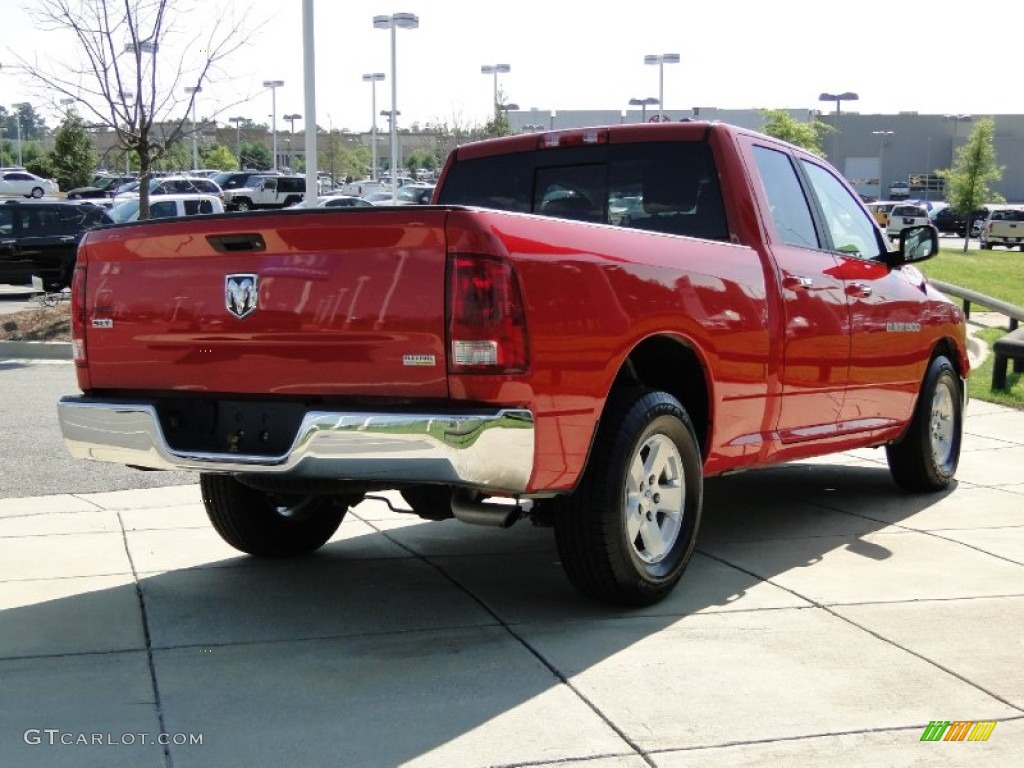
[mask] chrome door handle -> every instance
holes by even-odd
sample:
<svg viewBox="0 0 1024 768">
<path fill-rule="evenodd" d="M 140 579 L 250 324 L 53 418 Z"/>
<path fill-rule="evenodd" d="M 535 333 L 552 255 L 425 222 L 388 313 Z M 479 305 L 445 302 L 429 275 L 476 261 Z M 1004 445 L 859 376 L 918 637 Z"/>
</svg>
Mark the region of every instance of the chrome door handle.
<svg viewBox="0 0 1024 768">
<path fill-rule="evenodd" d="M 869 285 L 862 283 L 852 283 L 847 286 L 846 291 L 847 295 L 868 298 L 873 292 L 873 288 Z"/>
<path fill-rule="evenodd" d="M 784 287 L 793 290 L 808 290 L 813 288 L 813 280 L 807 277 L 795 275 L 788 275 L 783 280 Z"/>
</svg>

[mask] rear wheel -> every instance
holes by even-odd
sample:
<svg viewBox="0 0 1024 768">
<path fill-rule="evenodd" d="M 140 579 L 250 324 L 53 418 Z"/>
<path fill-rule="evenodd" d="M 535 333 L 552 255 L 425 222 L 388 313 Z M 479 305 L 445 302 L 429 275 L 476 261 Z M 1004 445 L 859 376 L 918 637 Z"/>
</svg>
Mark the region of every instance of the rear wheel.
<svg viewBox="0 0 1024 768">
<path fill-rule="evenodd" d="M 937 491 L 946 488 L 952 480 L 957 469 L 961 446 L 963 414 L 963 404 L 960 381 L 950 361 L 945 356 L 937 356 L 929 365 L 910 426 L 901 441 L 885 447 L 890 470 L 896 483 L 908 491 L 919 492 Z"/>
<path fill-rule="evenodd" d="M 663 392 L 634 388 L 614 392 L 606 407 L 588 467 L 576 492 L 558 502 L 553 519 L 559 553 L 569 579 L 582 593 L 605 602 L 630 606 L 650 605 L 666 597 L 681 577 L 693 553 L 700 520 L 702 500 L 702 468 L 698 444 L 690 419 L 677 399 Z"/>
<path fill-rule="evenodd" d="M 242 552 L 263 557 L 292 557 L 315 551 L 328 541 L 338 528 L 349 507 L 348 498 L 313 494 L 287 494 L 269 493 L 244 485 L 230 475 L 200 474 L 200 485 L 206 512 L 215 529 L 225 542 Z"/>
</svg>

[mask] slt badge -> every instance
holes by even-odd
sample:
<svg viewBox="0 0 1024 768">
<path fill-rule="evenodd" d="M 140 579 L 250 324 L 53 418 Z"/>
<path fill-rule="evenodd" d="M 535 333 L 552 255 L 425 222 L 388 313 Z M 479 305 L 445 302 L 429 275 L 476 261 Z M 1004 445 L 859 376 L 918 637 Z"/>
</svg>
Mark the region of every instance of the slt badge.
<svg viewBox="0 0 1024 768">
<path fill-rule="evenodd" d="M 259 291 L 258 274 L 233 274 L 225 276 L 225 300 L 227 310 L 240 319 L 244 318 L 253 312 L 258 306 Z"/>
</svg>

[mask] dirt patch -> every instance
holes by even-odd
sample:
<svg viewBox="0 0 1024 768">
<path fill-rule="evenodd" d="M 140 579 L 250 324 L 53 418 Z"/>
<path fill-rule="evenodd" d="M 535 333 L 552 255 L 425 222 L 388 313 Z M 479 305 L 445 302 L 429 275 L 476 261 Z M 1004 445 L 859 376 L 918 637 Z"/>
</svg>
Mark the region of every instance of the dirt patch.
<svg viewBox="0 0 1024 768">
<path fill-rule="evenodd" d="M 56 306 L 25 310 L 0 316 L 0 340 L 31 341 L 70 341 L 70 302 L 62 302 Z"/>
</svg>

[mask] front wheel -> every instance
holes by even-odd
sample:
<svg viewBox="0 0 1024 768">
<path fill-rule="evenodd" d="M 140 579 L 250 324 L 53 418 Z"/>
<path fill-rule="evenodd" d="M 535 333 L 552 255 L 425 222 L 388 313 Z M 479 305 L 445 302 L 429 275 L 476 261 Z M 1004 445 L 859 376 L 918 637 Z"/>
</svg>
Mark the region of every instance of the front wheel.
<svg viewBox="0 0 1024 768">
<path fill-rule="evenodd" d="M 37 199 L 42 198 L 44 194 L 44 190 L 40 187 L 34 187 L 31 191 L 31 197 Z"/>
<path fill-rule="evenodd" d="M 248 200 L 243 199 L 235 201 L 234 206 L 235 210 L 241 212 L 247 212 L 253 209 L 252 203 Z"/>
<path fill-rule="evenodd" d="M 349 507 L 346 499 L 314 494 L 281 494 L 265 492 L 245 485 L 229 475 L 202 473 L 199 479 L 205 509 L 214 528 L 226 543 L 243 552 L 257 556 L 281 558 L 299 556 L 316 550 L 325 544 L 337 530 Z"/>
<path fill-rule="evenodd" d="M 632 388 L 614 392 L 606 406 L 588 466 L 577 491 L 557 503 L 554 518 L 557 547 L 568 578 L 580 592 L 604 602 L 635 607 L 653 604 L 666 597 L 680 579 L 694 551 L 701 513 L 703 482 L 699 447 L 691 421 L 679 400 L 664 392 Z"/>
<path fill-rule="evenodd" d="M 891 473 L 896 483 L 906 490 L 914 492 L 938 491 L 947 487 L 953 479 L 958 465 L 961 446 L 963 418 L 963 403 L 960 381 L 950 361 L 943 355 L 932 360 L 928 367 L 909 428 L 901 440 L 886 447 L 887 458 Z"/>
</svg>

